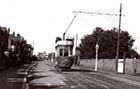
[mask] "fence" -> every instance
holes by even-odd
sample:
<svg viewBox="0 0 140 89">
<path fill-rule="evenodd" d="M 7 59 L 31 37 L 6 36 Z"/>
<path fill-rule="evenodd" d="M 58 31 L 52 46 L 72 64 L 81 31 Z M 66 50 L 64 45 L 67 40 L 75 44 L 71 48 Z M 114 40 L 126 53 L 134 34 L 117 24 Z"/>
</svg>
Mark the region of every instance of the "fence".
<svg viewBox="0 0 140 89">
<path fill-rule="evenodd" d="M 140 60 L 138 59 L 126 59 L 125 62 L 125 68 L 124 69 L 126 74 L 129 74 L 140 73 Z M 113 59 L 102 59 L 98 60 L 98 71 L 104 70 L 109 71 L 115 72 L 115 60 Z M 95 64 L 95 59 L 81 59 L 80 64 L 81 65 L 94 68 Z"/>
</svg>

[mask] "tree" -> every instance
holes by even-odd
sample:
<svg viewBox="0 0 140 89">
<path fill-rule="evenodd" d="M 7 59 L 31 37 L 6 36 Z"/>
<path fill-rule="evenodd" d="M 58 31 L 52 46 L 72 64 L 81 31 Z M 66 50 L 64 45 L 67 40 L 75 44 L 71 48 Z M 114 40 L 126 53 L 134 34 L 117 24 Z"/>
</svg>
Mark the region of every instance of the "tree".
<svg viewBox="0 0 140 89">
<path fill-rule="evenodd" d="M 117 36 L 118 32 L 116 28 L 114 28 L 110 30 L 106 30 L 106 31 L 101 28 L 97 27 L 97 29 L 96 27 L 92 34 L 86 35 L 81 39 L 81 43 L 79 47 L 81 51 L 81 58 L 95 58 L 95 46 L 98 42 L 99 48 L 99 58 L 109 58 L 111 59 L 116 57 L 117 43 Z M 132 49 L 133 44 L 135 40 L 131 37 L 127 31 L 121 31 L 120 34 L 120 44 L 119 49 L 120 47 L 119 54 L 119 58 L 123 58 L 124 56 L 127 57 L 131 57 L 132 54 L 133 56 L 135 52 L 131 52 L 135 50 Z"/>
</svg>

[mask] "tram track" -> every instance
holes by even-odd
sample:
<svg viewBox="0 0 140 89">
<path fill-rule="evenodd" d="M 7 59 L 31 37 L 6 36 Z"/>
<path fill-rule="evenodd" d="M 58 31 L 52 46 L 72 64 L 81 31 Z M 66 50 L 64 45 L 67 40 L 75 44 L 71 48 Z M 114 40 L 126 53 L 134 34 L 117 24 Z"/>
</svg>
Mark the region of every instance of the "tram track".
<svg viewBox="0 0 140 89">
<path fill-rule="evenodd" d="M 122 82 L 123 78 L 119 78 L 109 75 L 93 71 L 87 72 L 89 71 L 67 71 L 65 72 L 65 71 L 61 73 L 66 77 L 66 79 L 68 80 L 68 84 L 69 86 L 73 86 L 77 87 L 73 89 L 139 89 L 140 87 L 133 83 L 132 84 L 128 83 L 132 80 L 128 81 L 127 82 L 127 78 L 126 81 L 124 78 L 124 82 L 123 80 Z"/>
<path fill-rule="evenodd" d="M 78 87 L 74 89 L 113 89 L 111 88 L 110 88 L 104 84 L 103 83 L 99 83 L 99 79 L 98 82 L 96 78 L 96 80 L 92 80 L 94 79 L 90 77 L 89 76 L 84 74 L 80 72 L 71 72 L 64 74 L 67 78 L 69 82 L 73 82 L 73 86 L 74 85 Z M 68 85 L 70 85 L 69 83 Z"/>
<path fill-rule="evenodd" d="M 134 83 L 136 82 L 134 81 L 131 82 L 131 80 L 121 78 L 112 76 L 110 75 L 108 75 L 100 73 L 96 74 L 92 72 L 88 73 L 81 73 L 84 74 L 86 77 L 87 75 L 87 79 L 89 76 L 89 79 L 93 79 L 93 81 L 96 81 L 100 83 L 101 84 L 105 84 L 105 85 L 110 87 L 112 89 L 119 89 L 117 88 L 122 89 L 139 89 L 140 86 L 137 84 L 135 84 L 139 82 Z"/>
</svg>

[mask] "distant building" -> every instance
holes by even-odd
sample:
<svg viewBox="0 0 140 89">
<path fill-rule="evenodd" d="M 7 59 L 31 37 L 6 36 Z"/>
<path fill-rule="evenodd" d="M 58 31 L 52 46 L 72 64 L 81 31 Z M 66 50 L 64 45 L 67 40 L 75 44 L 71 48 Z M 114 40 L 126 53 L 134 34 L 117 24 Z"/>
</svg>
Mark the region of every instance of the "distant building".
<svg viewBox="0 0 140 89">
<path fill-rule="evenodd" d="M 38 60 L 41 60 L 48 59 L 48 56 L 46 52 L 45 51 L 43 52 L 38 52 L 38 56 L 37 54 L 38 57 Z"/>
</svg>

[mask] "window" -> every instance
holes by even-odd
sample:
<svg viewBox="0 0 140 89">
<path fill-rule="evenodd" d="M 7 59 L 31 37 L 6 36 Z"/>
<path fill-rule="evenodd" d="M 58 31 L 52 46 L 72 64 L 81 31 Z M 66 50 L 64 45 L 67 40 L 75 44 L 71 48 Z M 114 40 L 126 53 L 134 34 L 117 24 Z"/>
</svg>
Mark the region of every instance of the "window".
<svg viewBox="0 0 140 89">
<path fill-rule="evenodd" d="M 69 52 L 68 47 L 63 47 L 59 49 L 59 56 L 69 56 Z"/>
<path fill-rule="evenodd" d="M 58 55 L 63 56 L 63 49 L 60 49 L 60 54 Z"/>
<path fill-rule="evenodd" d="M 68 48 L 65 48 L 64 51 L 64 56 L 68 56 Z"/>
</svg>

